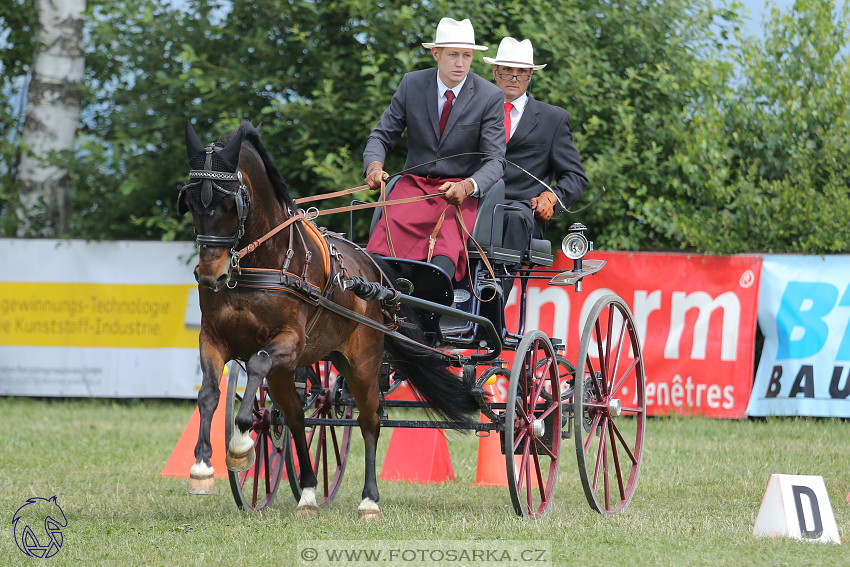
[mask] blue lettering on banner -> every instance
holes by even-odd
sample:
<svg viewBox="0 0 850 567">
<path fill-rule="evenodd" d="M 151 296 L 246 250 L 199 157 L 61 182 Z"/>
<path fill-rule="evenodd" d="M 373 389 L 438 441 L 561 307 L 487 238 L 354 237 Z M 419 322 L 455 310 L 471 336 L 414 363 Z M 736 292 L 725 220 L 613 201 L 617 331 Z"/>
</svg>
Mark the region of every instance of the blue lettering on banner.
<svg viewBox="0 0 850 567">
<path fill-rule="evenodd" d="M 829 327 L 822 319 L 832 311 L 839 290 L 829 284 L 806 282 L 789 282 L 782 299 L 779 312 L 776 317 L 779 348 L 776 359 L 801 359 L 815 355 L 823 348 L 829 337 Z M 794 338 L 795 333 L 799 331 L 803 332 L 801 337 Z"/>
<path fill-rule="evenodd" d="M 764 343 L 747 411 L 747 415 L 800 415 L 850 418 L 850 319 L 850 255 L 824 257 L 802 256 L 766 256 L 762 263 L 758 321 L 764 337 Z"/>
</svg>

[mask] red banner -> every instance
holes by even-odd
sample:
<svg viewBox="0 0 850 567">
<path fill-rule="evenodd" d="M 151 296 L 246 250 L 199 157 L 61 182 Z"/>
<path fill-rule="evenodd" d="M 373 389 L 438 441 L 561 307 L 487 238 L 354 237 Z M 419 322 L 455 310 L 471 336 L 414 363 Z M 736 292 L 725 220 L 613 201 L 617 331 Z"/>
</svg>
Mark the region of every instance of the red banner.
<svg viewBox="0 0 850 567">
<path fill-rule="evenodd" d="M 584 278 L 581 292 L 575 292 L 572 286 L 550 286 L 547 280 L 531 281 L 528 288 L 526 330 L 538 329 L 565 342 L 567 359 L 575 364 L 585 318 L 597 299 L 613 291 L 630 306 L 641 340 L 645 366 L 647 411 L 649 415 L 702 415 L 725 418 L 744 417 L 750 395 L 754 372 L 754 345 L 761 259 L 755 256 L 720 257 L 680 254 L 608 252 L 593 251 L 588 257 L 607 261 L 607 265 L 597 274 Z M 518 315 L 518 284 L 511 295 L 506 311 L 509 330 L 516 331 Z M 572 262 L 559 253 L 555 269 L 572 270 Z"/>
</svg>

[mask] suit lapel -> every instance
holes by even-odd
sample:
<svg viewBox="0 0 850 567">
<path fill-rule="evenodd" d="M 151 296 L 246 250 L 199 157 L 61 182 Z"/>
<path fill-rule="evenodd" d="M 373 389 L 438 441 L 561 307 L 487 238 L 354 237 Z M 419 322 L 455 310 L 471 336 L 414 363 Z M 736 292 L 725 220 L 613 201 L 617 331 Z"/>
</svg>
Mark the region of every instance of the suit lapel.
<svg viewBox="0 0 850 567">
<path fill-rule="evenodd" d="M 538 116 L 539 108 L 536 101 L 529 95 L 529 99 L 524 110 L 518 126 L 508 143 L 507 147 L 518 144 L 531 133 L 538 124 L 539 120 Z"/>
<path fill-rule="evenodd" d="M 434 72 L 429 74 L 424 86 L 425 103 L 428 110 L 428 116 L 437 139 L 440 139 L 439 126 L 439 113 L 437 107 L 438 103 L 437 96 L 437 69 L 433 69 Z"/>
</svg>

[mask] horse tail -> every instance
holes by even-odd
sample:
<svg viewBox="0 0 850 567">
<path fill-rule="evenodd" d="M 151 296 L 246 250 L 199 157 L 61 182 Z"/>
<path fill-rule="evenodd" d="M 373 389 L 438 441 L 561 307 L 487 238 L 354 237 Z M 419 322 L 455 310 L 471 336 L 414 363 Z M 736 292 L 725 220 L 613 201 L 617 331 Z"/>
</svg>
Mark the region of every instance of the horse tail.
<svg viewBox="0 0 850 567">
<path fill-rule="evenodd" d="M 401 304 L 399 315 L 404 318 L 406 324 L 398 329 L 400 333 L 417 342 L 413 343 L 387 335 L 385 342 L 385 349 L 395 370 L 413 386 L 416 396 L 430 403 L 430 409 L 445 419 L 465 425 L 474 424 L 471 415 L 481 410 L 473 392 L 475 376 L 462 377 L 449 370 L 447 357 L 436 351 L 423 346 L 426 342 L 417 310 L 410 306 Z M 394 279 L 392 268 L 378 257 L 371 255 L 390 279 Z"/>
<path fill-rule="evenodd" d="M 385 341 L 385 347 L 391 359 L 391 364 L 401 376 L 412 384 L 417 396 L 429 402 L 432 410 L 445 419 L 465 425 L 474 423 L 470 416 L 480 409 L 472 390 L 474 386 L 472 377 L 465 379 L 451 372 L 446 365 L 447 357 L 416 344 L 412 344 L 400 339 L 388 336 Z M 411 322 L 411 315 L 406 313 L 407 321 Z M 409 337 L 409 331 L 405 330 L 401 333 Z"/>
</svg>

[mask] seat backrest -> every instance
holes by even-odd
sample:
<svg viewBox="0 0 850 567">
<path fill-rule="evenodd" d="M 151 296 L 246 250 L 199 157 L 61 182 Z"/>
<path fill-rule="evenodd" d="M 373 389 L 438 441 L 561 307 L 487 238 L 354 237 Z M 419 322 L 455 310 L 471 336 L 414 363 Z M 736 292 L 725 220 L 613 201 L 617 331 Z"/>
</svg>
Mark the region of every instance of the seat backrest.
<svg viewBox="0 0 850 567">
<path fill-rule="evenodd" d="M 470 232 L 472 236 L 483 248 L 494 247 L 501 247 L 503 236 L 503 226 L 504 212 L 503 208 L 496 206 L 505 203 L 505 184 L 501 178 L 490 189 L 479 202 L 475 225 Z"/>
<path fill-rule="evenodd" d="M 491 188 L 479 202 L 477 215 L 475 224 L 471 231 L 471 235 L 482 247 L 501 246 L 503 235 L 503 224 L 504 212 L 502 208 L 496 206 L 505 202 L 505 188 L 504 181 L 500 179 Z M 370 236 L 381 216 L 383 208 L 375 207 L 369 232 Z M 386 184 L 386 194 L 388 197 L 399 177 L 394 177 Z"/>
</svg>

